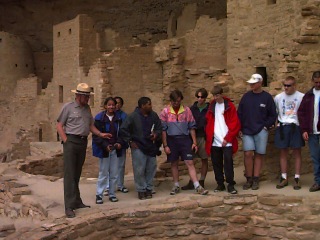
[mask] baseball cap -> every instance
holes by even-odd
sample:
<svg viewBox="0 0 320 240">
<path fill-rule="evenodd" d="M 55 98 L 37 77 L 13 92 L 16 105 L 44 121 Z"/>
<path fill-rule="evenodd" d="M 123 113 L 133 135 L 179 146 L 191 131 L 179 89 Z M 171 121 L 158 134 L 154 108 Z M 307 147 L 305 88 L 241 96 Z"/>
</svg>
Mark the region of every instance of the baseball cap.
<svg viewBox="0 0 320 240">
<path fill-rule="evenodd" d="M 249 80 L 248 79 L 247 83 L 252 84 L 256 83 L 263 80 L 262 76 L 259 74 L 253 74 Z"/>
</svg>

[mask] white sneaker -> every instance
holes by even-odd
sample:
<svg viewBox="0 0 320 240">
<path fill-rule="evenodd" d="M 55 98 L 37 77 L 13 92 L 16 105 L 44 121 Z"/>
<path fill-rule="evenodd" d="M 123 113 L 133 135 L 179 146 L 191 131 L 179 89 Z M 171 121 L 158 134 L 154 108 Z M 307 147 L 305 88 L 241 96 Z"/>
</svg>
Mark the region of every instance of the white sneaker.
<svg viewBox="0 0 320 240">
<path fill-rule="evenodd" d="M 171 191 L 170 194 L 171 195 L 175 195 L 179 193 L 180 191 L 180 187 L 178 186 L 174 186 Z"/>
</svg>

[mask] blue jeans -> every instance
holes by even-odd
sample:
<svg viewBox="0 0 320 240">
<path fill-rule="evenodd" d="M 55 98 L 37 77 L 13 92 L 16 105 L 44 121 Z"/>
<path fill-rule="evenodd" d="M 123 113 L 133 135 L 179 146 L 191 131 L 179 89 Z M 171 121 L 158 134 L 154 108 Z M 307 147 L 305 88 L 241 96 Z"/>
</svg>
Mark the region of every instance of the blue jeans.
<svg viewBox="0 0 320 240">
<path fill-rule="evenodd" d="M 118 168 L 119 166 L 118 175 L 117 184 L 119 189 L 123 188 L 124 186 L 124 179 L 125 171 L 126 155 L 126 149 L 121 149 L 122 153 L 121 157 L 117 158 L 119 159 L 119 163 Z"/>
<path fill-rule="evenodd" d="M 314 180 L 319 186 L 320 184 L 320 146 L 319 141 L 320 135 L 318 134 L 309 134 L 309 138 L 308 142 L 311 158 L 313 162 L 314 172 Z"/>
<path fill-rule="evenodd" d="M 118 174 L 117 183 L 118 189 L 120 189 L 124 187 L 124 178 L 125 172 L 126 154 L 126 149 L 122 149 L 122 153 L 121 157 L 118 157 L 118 165 L 119 169 L 118 170 Z M 109 190 L 109 179 L 107 179 L 106 189 L 104 190 Z"/>
<path fill-rule="evenodd" d="M 152 157 L 144 154 L 140 149 L 131 149 L 132 157 L 132 162 L 136 191 L 139 192 L 144 192 L 147 190 L 153 190 L 153 179 L 155 175 L 157 167 L 156 157 Z"/>
<path fill-rule="evenodd" d="M 105 158 L 99 158 L 99 175 L 97 183 L 97 188 L 96 195 L 98 195 L 102 197 L 103 195 L 104 190 L 107 189 L 108 178 L 109 180 L 109 197 L 115 197 L 116 186 L 117 182 L 118 174 L 118 158 L 115 150 L 114 150 L 109 153 L 109 157 Z"/>
</svg>

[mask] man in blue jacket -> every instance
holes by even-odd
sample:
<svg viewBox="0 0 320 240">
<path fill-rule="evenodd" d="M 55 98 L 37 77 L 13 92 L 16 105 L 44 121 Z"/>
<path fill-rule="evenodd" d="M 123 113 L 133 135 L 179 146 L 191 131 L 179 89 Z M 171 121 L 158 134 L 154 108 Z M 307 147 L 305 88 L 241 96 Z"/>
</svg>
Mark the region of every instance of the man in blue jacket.
<svg viewBox="0 0 320 240">
<path fill-rule="evenodd" d="M 245 173 L 247 181 L 243 186 L 244 191 L 250 188 L 253 190 L 259 189 L 259 179 L 262 166 L 263 158 L 266 153 L 266 149 L 268 138 L 268 131 L 275 123 L 277 116 L 276 107 L 273 99 L 271 95 L 263 90 L 262 87 L 263 77 L 259 74 L 253 74 L 247 82 L 250 84 L 251 90 L 244 94 L 239 104 L 238 110 L 238 114 L 241 124 L 241 130 L 243 145 L 244 157 Z"/>
<path fill-rule="evenodd" d="M 138 106 L 133 113 L 129 115 L 121 126 L 120 133 L 121 138 L 129 143 L 131 149 L 133 170 L 134 176 L 135 186 L 138 193 L 138 197 L 141 201 L 147 198 L 152 198 L 153 184 L 153 179 L 155 175 L 157 167 L 156 156 L 158 154 L 161 143 L 161 135 L 162 129 L 161 122 L 157 114 L 152 109 L 151 99 L 147 97 L 141 97 L 138 101 Z"/>
</svg>

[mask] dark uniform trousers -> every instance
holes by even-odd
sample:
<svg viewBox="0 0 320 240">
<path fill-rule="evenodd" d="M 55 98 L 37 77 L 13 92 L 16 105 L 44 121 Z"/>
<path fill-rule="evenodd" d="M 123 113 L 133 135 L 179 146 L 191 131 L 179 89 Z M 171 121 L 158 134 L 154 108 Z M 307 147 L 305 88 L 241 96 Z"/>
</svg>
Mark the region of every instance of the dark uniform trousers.
<svg viewBox="0 0 320 240">
<path fill-rule="evenodd" d="M 67 140 L 63 145 L 63 150 L 64 172 L 64 195 L 65 209 L 69 208 L 73 209 L 77 208 L 78 205 L 82 203 L 81 196 L 80 198 L 79 182 L 82 171 L 82 169 L 85 159 L 86 155 L 87 143 L 87 137 L 83 137 L 72 135 L 68 135 Z"/>
</svg>

